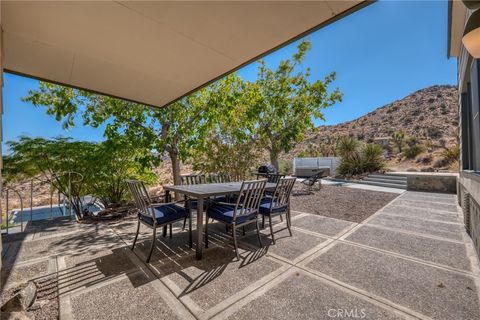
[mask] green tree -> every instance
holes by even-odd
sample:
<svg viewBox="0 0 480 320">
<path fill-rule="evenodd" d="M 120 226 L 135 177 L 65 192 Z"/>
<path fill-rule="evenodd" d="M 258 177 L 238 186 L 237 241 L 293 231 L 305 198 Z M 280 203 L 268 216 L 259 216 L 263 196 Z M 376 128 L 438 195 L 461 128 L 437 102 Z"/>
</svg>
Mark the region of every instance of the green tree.
<svg viewBox="0 0 480 320">
<path fill-rule="evenodd" d="M 261 160 L 262 156 L 261 143 L 255 135 L 255 123 L 257 116 L 251 108 L 251 101 L 255 99 L 254 90 L 250 90 L 252 85 L 244 81 L 236 75 L 231 75 L 210 86 L 208 114 L 208 123 L 205 127 L 206 135 L 205 143 L 198 143 L 193 149 L 195 153 L 191 160 L 194 169 L 204 172 L 220 172 L 229 173 L 231 177 L 239 180 L 247 178 L 249 173 Z"/>
<path fill-rule="evenodd" d="M 63 125 L 66 129 L 75 125 L 75 120 L 81 117 L 84 125 L 95 127 L 106 124 L 105 135 L 109 140 L 122 139 L 124 135 L 127 140 L 139 147 L 143 147 L 145 156 L 143 162 L 152 161 L 152 150 L 155 150 L 157 164 L 163 154 L 167 153 L 171 160 L 172 172 L 175 184 L 180 184 L 180 161 L 186 159 L 190 152 L 192 145 L 203 142 L 205 135 L 204 127 L 207 102 L 206 103 L 207 91 L 202 90 L 176 102 L 166 108 L 152 108 L 136 103 L 53 84 L 41 82 L 38 90 L 32 91 L 23 99 L 37 106 L 43 106 L 47 108 L 47 113 L 55 116 L 58 121 L 63 121 Z"/>
<path fill-rule="evenodd" d="M 257 118 L 256 131 L 269 153 L 271 163 L 278 169 L 278 157 L 283 152 L 288 152 L 299 142 L 303 140 L 306 132 L 315 128 L 313 119 L 325 119 L 322 110 L 341 100 L 342 95 L 338 89 L 330 91 L 329 86 L 335 79 L 335 72 L 331 73 L 322 80 L 310 81 L 311 75 L 310 68 L 303 68 L 302 64 L 311 46 L 310 41 L 302 41 L 298 46 L 297 51 L 291 59 L 281 61 L 276 70 L 269 69 L 263 59 L 259 63 L 258 78 L 252 88 L 255 92 L 255 97 L 252 101 Z"/>
</svg>

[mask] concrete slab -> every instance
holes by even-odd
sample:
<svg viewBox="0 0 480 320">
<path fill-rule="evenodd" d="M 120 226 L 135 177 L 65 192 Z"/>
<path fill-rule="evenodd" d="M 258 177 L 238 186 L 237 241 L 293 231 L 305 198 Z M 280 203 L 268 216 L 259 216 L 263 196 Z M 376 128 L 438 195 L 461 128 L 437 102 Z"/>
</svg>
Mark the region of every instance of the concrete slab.
<svg viewBox="0 0 480 320">
<path fill-rule="evenodd" d="M 314 232 L 332 237 L 337 236 L 347 228 L 352 227 L 357 224 L 350 222 L 331 218 L 327 218 L 322 216 L 316 215 L 306 215 L 292 220 L 292 226 L 298 228 Z"/>
<path fill-rule="evenodd" d="M 37 262 L 25 265 L 13 266 L 7 267 L 3 266 L 1 272 L 1 282 L 2 290 L 22 283 L 48 275 L 50 272 L 50 261 L 45 260 L 43 261 Z"/>
<path fill-rule="evenodd" d="M 452 200 L 456 199 L 456 195 L 455 194 L 445 193 L 431 192 L 411 191 L 407 191 L 405 195 L 421 196 L 430 197 L 443 198 L 447 199 L 452 199 Z"/>
<path fill-rule="evenodd" d="M 436 220 L 446 222 L 457 223 L 461 223 L 460 217 L 455 213 L 451 213 L 447 212 L 423 208 L 414 208 L 394 205 L 390 205 L 382 210 L 382 214 L 390 214 L 414 218 L 429 220 Z"/>
<path fill-rule="evenodd" d="M 384 192 L 399 194 L 403 194 L 407 190 L 397 188 L 393 188 L 377 186 L 363 184 L 355 183 L 347 183 L 342 186 L 355 189 L 360 189 L 373 191 Z"/>
<path fill-rule="evenodd" d="M 298 258 L 321 244 L 325 242 L 326 238 L 306 233 L 299 230 L 292 230 L 292 237 L 289 233 L 283 226 L 274 227 L 274 233 L 276 244 L 272 244 L 270 232 L 268 225 L 261 233 L 262 242 L 266 249 L 267 254 L 276 256 L 286 260 L 294 264 Z M 257 234 L 252 234 L 241 240 L 242 243 L 246 243 L 253 247 L 257 247 L 258 243 Z"/>
<path fill-rule="evenodd" d="M 128 278 L 123 278 L 120 280 L 107 283 L 103 286 L 71 297 L 71 303 L 73 319 L 110 319 L 114 320 L 119 319 L 181 319 L 169 305 L 155 289 L 148 278 L 143 273 L 139 272 Z"/>
<path fill-rule="evenodd" d="M 354 318 L 369 319 L 404 319 L 401 316 L 358 297 L 325 282 L 304 272 L 300 271 L 293 274 L 276 286 L 261 295 L 232 314 L 228 319 L 252 319 L 252 317 L 259 319 L 303 319 L 307 320 L 314 319 Z"/>
<path fill-rule="evenodd" d="M 456 213 L 457 211 L 457 207 L 455 203 L 450 203 L 450 204 L 431 201 L 418 200 L 414 200 L 416 201 L 399 198 L 401 199 L 396 200 L 395 203 L 397 205 L 409 206 L 410 207 L 419 208 L 432 209 L 451 212 Z"/>
<path fill-rule="evenodd" d="M 438 268 L 425 265 L 354 246 L 339 243 L 306 265 L 308 267 L 353 286 L 385 298 L 393 302 L 414 310 L 432 318 L 449 320 L 454 319 L 480 319 L 480 309 L 477 289 L 473 278 L 464 275 Z"/>
<path fill-rule="evenodd" d="M 407 192 L 400 198 L 403 200 L 420 201 L 424 201 L 442 203 L 449 204 L 449 205 L 453 204 L 455 200 L 455 196 L 454 196 L 447 194 L 431 194 L 427 195 L 423 194 L 418 194 L 415 192 Z"/>
<path fill-rule="evenodd" d="M 381 226 L 420 234 L 429 235 L 459 241 L 463 241 L 462 231 L 463 233 L 463 227 L 458 224 L 450 224 L 439 222 L 428 221 L 415 218 L 408 217 L 385 215 L 381 214 L 368 221 L 368 224 Z"/>
<path fill-rule="evenodd" d="M 201 310 L 208 310 L 233 295 L 248 287 L 254 286 L 254 283 L 260 280 L 264 277 L 282 267 L 281 263 L 275 261 L 265 257 L 261 251 L 257 252 L 253 251 L 247 253 L 243 252 L 242 255 L 245 258 L 240 261 L 235 261 L 233 252 L 228 248 L 215 247 L 205 251 L 203 259 L 199 261 L 192 255 L 167 263 L 162 263 L 165 261 L 157 261 L 151 264 L 158 277 L 175 293 L 178 298 L 192 300 Z"/>
<path fill-rule="evenodd" d="M 81 288 L 87 288 L 109 280 L 114 277 L 132 272 L 138 269 L 128 256 L 130 249 L 125 247 L 117 249 L 67 256 L 64 258 L 66 267 L 58 272 L 58 289 L 60 294 L 66 294 Z"/>
<path fill-rule="evenodd" d="M 411 257 L 468 271 L 471 271 L 470 261 L 467 255 L 466 248 L 464 244 L 445 241 L 383 229 L 372 226 L 365 225 L 358 229 L 345 239 L 347 240 Z"/>
</svg>

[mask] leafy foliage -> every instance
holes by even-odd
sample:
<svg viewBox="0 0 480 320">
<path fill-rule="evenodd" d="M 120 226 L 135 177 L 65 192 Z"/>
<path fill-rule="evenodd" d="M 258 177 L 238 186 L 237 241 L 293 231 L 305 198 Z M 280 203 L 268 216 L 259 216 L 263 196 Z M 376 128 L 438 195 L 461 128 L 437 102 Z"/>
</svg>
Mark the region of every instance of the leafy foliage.
<svg viewBox="0 0 480 320">
<path fill-rule="evenodd" d="M 63 121 L 64 128 L 71 128 L 80 119 L 84 125 L 96 127 L 105 125 L 105 136 L 112 141 L 127 141 L 144 150 L 137 159 L 144 164 L 154 161 L 158 163 L 164 154 L 168 154 L 171 160 L 173 178 L 175 184 L 180 184 L 180 162 L 190 161 L 197 169 L 204 171 L 227 171 L 237 177 L 243 177 L 251 166 L 256 165 L 263 157 L 261 149 L 268 150 L 271 162 L 278 168 L 278 158 L 281 153 L 290 151 L 296 143 L 303 140 L 306 131 L 314 129 L 313 119 L 323 119 L 322 110 L 341 100 L 342 96 L 338 89 L 331 90 L 329 87 L 335 79 L 335 73 L 328 74 L 323 80 L 310 81 L 311 73 L 310 68 L 304 68 L 302 64 L 311 46 L 309 41 L 303 41 L 298 45 L 298 49 L 292 58 L 281 62 L 275 70 L 268 68 L 264 61 L 259 61 L 257 81 L 253 82 L 244 81 L 234 73 L 164 108 L 151 108 L 140 104 L 100 95 L 85 91 L 42 82 L 38 90 L 32 91 L 23 99 L 37 106 L 44 106 L 48 114 L 53 115 L 59 121 Z"/>
<path fill-rule="evenodd" d="M 263 141 L 270 155 L 271 162 L 278 170 L 278 156 L 283 152 L 288 152 L 299 142 L 303 140 L 306 132 L 315 128 L 313 119 L 324 119 L 322 110 L 341 100 L 342 95 L 338 89 L 329 92 L 328 88 L 333 82 L 336 76 L 333 71 L 322 80 L 309 81 L 311 74 L 310 68 L 302 68 L 302 63 L 311 47 L 310 41 L 303 41 L 297 46 L 297 51 L 292 58 L 281 62 L 276 70 L 269 69 L 263 59 L 259 63 L 258 78 L 251 90 L 255 90 L 254 109 L 258 120 L 256 124 L 258 137 Z"/>
<path fill-rule="evenodd" d="M 31 138 L 23 136 L 17 141 L 8 142 L 12 154 L 5 157 L 5 161 L 9 165 L 4 169 L 8 181 L 16 181 L 27 178 L 40 176 L 43 180 L 49 182 L 56 189 L 66 197 L 71 196 L 73 209 L 78 219 L 83 218 L 82 197 L 89 195 L 97 196 L 106 206 L 124 200 L 125 194 L 125 179 L 141 177 L 151 182 L 154 177 L 149 168 L 136 159 L 141 153 L 126 141 L 122 143 L 107 141 L 99 144 L 80 141 L 72 141 L 68 138 L 45 139 L 41 138 Z"/>
<path fill-rule="evenodd" d="M 442 156 L 445 158 L 448 163 L 451 163 L 459 160 L 460 154 L 460 148 L 458 144 L 455 145 L 449 148 L 447 148 L 442 152 Z"/>
<path fill-rule="evenodd" d="M 406 139 L 407 147 L 404 149 L 403 154 L 404 154 L 406 158 L 411 159 L 415 158 L 418 155 L 424 151 L 424 148 L 420 143 L 416 137 L 409 137 Z"/>
<path fill-rule="evenodd" d="M 341 161 L 337 168 L 337 170 L 340 175 L 347 176 L 362 174 L 368 172 L 373 172 L 378 171 L 384 168 L 385 164 L 383 157 L 383 150 L 378 144 L 370 143 L 363 145 L 355 138 L 351 137 L 344 137 L 339 140 L 338 147 L 338 153 L 341 158 Z"/>
</svg>

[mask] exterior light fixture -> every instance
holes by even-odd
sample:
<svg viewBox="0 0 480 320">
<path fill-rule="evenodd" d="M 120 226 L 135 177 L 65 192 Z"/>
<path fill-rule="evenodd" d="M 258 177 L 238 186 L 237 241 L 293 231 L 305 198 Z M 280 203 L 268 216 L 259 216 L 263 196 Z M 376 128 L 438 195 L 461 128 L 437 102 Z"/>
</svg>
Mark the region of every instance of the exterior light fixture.
<svg viewBox="0 0 480 320">
<path fill-rule="evenodd" d="M 467 8 L 473 10 L 479 9 L 480 7 L 480 1 L 478 0 L 464 0 L 462 1 Z"/>
<path fill-rule="evenodd" d="M 463 45 L 470 54 L 470 55 L 476 59 L 480 59 L 480 10 L 476 10 L 469 18 L 465 28 L 462 40 Z"/>
</svg>

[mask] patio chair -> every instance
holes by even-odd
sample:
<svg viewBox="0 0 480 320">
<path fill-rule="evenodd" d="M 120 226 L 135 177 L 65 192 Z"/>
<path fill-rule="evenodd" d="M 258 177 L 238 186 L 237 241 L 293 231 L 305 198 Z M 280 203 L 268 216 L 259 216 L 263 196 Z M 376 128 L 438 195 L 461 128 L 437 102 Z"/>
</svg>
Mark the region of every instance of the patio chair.
<svg viewBox="0 0 480 320">
<path fill-rule="evenodd" d="M 303 191 L 305 191 L 311 193 L 314 189 L 315 185 L 318 184 L 318 190 L 322 189 L 321 188 L 321 179 L 323 175 L 323 170 L 322 172 L 316 173 L 316 174 L 309 177 L 301 182 Z"/>
<path fill-rule="evenodd" d="M 166 228 L 168 224 L 170 227 L 170 239 L 172 236 L 172 223 L 183 220 L 188 218 L 189 222 L 189 245 L 192 249 L 192 227 L 191 214 L 183 207 L 176 204 L 184 201 L 181 201 L 166 203 L 153 203 L 149 195 L 143 182 L 136 180 L 127 180 L 127 183 L 129 190 L 133 197 L 138 211 L 138 222 L 136 234 L 131 248 L 133 251 L 137 240 L 140 228 L 140 223 L 154 230 L 153 231 L 152 244 L 146 260 L 147 264 L 149 262 L 155 245 L 156 237 L 156 229 L 160 227 L 164 227 L 164 237 L 166 234 Z"/>
<path fill-rule="evenodd" d="M 208 248 L 208 220 L 211 218 L 225 224 L 227 227 L 231 227 L 236 256 L 240 261 L 240 256 L 238 252 L 237 237 L 236 232 L 237 228 L 252 224 L 256 224 L 258 241 L 261 247 L 263 247 L 260 236 L 258 220 L 258 212 L 261 200 L 263 196 L 267 180 L 256 180 L 252 181 L 243 181 L 240 191 L 240 195 L 237 199 L 236 204 L 216 202 L 213 201 L 208 205 L 206 213 L 205 236 L 205 244 Z"/>
<path fill-rule="evenodd" d="M 281 178 L 277 183 L 275 190 L 270 197 L 269 195 L 262 200 L 259 208 L 259 212 L 262 216 L 262 228 L 266 227 L 265 226 L 265 217 L 268 217 L 269 221 L 270 230 L 272 239 L 272 243 L 275 244 L 274 231 L 273 233 L 272 217 L 277 216 L 282 217 L 282 213 L 286 215 L 286 219 L 287 229 L 292 237 L 291 225 L 290 212 L 290 195 L 295 184 L 296 178 Z"/>
<path fill-rule="evenodd" d="M 257 179 L 264 178 L 266 178 L 268 183 L 278 183 L 278 182 L 281 178 L 285 178 L 285 175 L 281 174 L 273 173 L 256 173 Z"/>
<path fill-rule="evenodd" d="M 195 174 L 193 175 L 185 175 L 181 176 L 181 179 L 182 185 L 192 185 L 203 184 L 207 183 L 207 178 L 205 175 L 199 174 Z M 185 207 L 191 216 L 191 211 L 197 209 L 197 205 L 198 203 L 196 199 L 192 199 L 185 195 L 184 197 L 185 203 Z M 182 230 L 184 230 L 186 226 L 187 218 L 185 218 Z"/>
<path fill-rule="evenodd" d="M 209 179 L 211 183 L 224 183 L 231 182 L 232 180 L 229 174 L 227 173 L 213 173 L 209 175 Z"/>
</svg>

